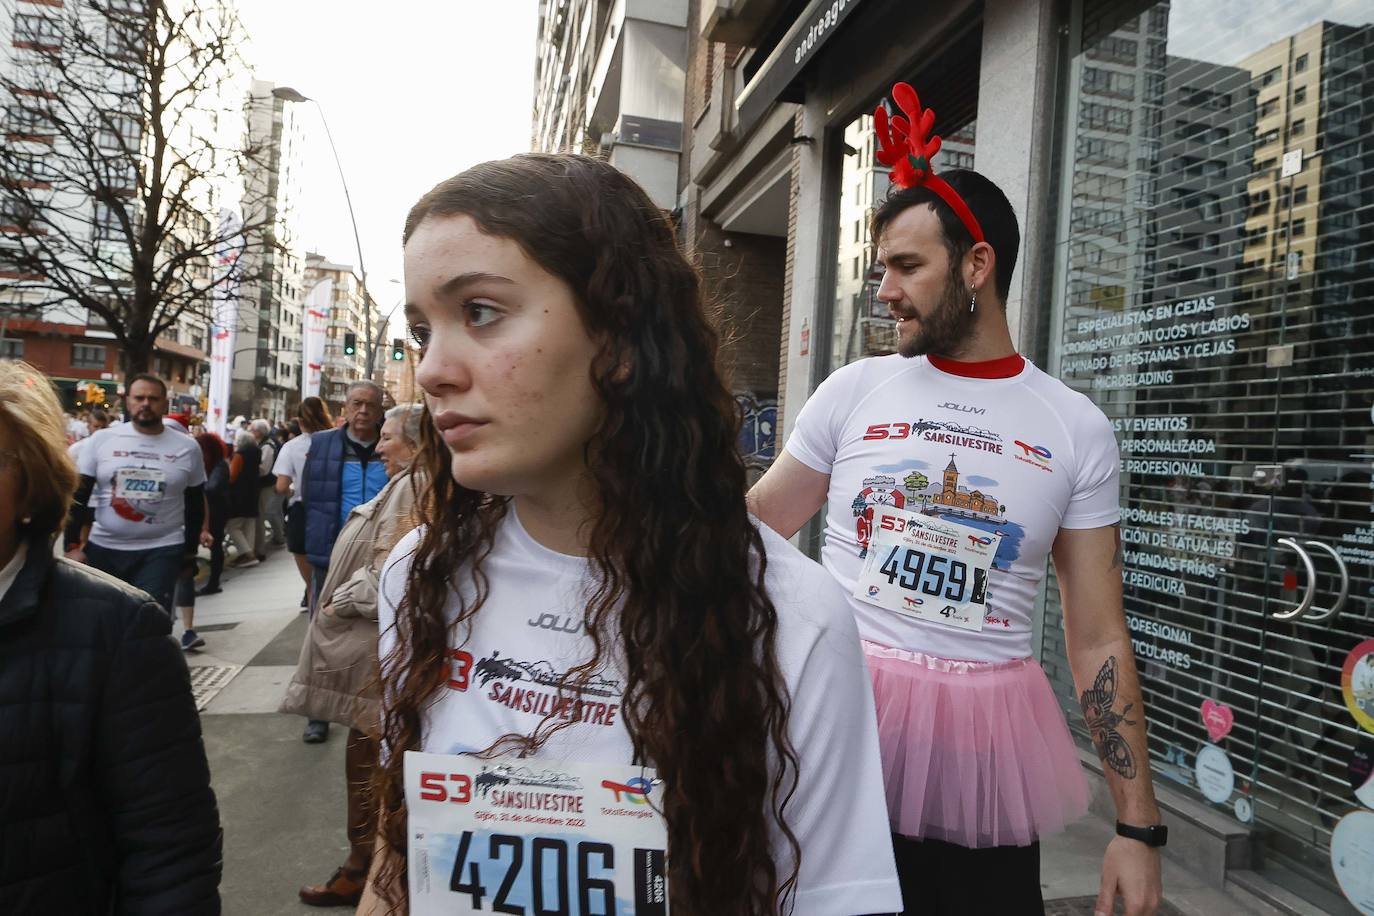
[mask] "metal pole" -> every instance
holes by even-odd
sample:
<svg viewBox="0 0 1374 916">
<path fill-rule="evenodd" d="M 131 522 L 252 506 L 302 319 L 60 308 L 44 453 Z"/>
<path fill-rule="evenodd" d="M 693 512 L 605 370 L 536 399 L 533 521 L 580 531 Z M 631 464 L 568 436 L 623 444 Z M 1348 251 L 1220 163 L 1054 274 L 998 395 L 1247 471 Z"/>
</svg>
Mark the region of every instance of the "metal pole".
<svg viewBox="0 0 1374 916">
<path fill-rule="evenodd" d="M 359 267 L 361 290 L 364 304 L 367 356 L 365 361 L 367 378 L 372 381 L 374 370 L 373 333 L 370 299 L 367 288 L 367 276 L 359 234 L 350 194 L 343 169 L 322 107 L 317 100 L 311 99 L 319 114 L 339 172 L 354 236 Z"/>
</svg>

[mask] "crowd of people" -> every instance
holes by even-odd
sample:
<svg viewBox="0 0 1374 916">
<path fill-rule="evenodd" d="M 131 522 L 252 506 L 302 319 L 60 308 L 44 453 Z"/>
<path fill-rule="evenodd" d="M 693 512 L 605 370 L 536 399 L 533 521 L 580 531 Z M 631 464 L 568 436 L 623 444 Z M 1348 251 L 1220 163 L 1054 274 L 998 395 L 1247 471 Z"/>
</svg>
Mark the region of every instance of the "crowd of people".
<svg viewBox="0 0 1374 916">
<path fill-rule="evenodd" d="M 1071 666 L 1121 821 L 1105 853 L 1098 910 L 1149 916 L 1159 907 L 1162 829 L 1149 778 L 1141 697 L 1122 609 L 1117 466 L 1110 427 L 1096 408 L 1015 353 L 1004 311 L 1018 243 L 1017 221 L 1003 193 L 981 174 L 908 169 L 872 221 L 885 301 L 896 319 L 898 352 L 836 371 L 802 408 L 782 456 L 752 489 L 736 446 L 737 412 L 716 363 L 718 337 L 671 222 L 633 182 L 606 163 L 582 156 L 529 154 L 477 166 L 435 187 L 412 208 L 403 232 L 408 321 L 424 355 L 416 375 L 425 401 L 383 413 L 384 391 L 366 380 L 349 388 L 338 425 L 318 398 L 301 402 L 298 437 L 281 442 L 265 422 L 236 431 L 232 449 L 167 427 L 164 383 L 144 374 L 126 380 L 126 422 L 95 434 L 72 461 L 63 454 L 51 388 L 23 364 L 0 362 L 0 716 L 13 718 L 0 761 L 80 758 L 71 768 L 36 764 L 26 781 L 0 783 L 0 823 L 21 816 L 26 855 L 0 862 L 0 894 L 21 887 L 18 912 L 54 911 L 46 901 L 97 900 L 58 910 L 85 913 L 138 894 L 170 901 L 147 912 L 217 913 L 219 826 L 182 660 L 166 651 L 180 585 L 202 543 L 234 545 L 230 568 L 258 563 L 266 546 L 283 541 L 298 563 L 312 622 L 281 710 L 306 717 L 305 741 L 325 741 L 331 722 L 349 730 L 345 756 L 347 858 L 326 882 L 300 889 L 307 905 L 357 905 L 364 916 L 407 913 L 412 890 L 405 751 L 653 767 L 667 847 L 667 885 L 673 911 L 691 914 L 1042 913 L 1038 842 L 1084 812 L 1088 790 L 1061 711 L 1030 651 L 1034 597 L 1052 557 L 1061 589 Z M 944 462 L 950 450 L 1002 480 L 1006 518 L 983 524 L 967 506 L 926 513 L 854 498 L 880 470 L 915 460 Z M 538 662 L 557 702 L 531 705 L 472 685 L 474 659 L 509 659 L 512 653 Z M 98 647 L 103 660 L 62 683 L 96 722 L 14 717 L 22 702 L 65 702 L 44 680 L 70 644 Z M 922 445 L 903 420 L 951 403 L 980 405 L 987 441 Z M 170 791 L 144 768 L 101 768 L 151 743 L 177 759 L 177 791 L 195 803 L 142 820 Z M 100 828 L 82 833 L 52 812 L 101 786 Z M 828 529 L 820 564 L 786 540 L 819 511 Z M 1009 445 L 1026 423 L 1039 430 L 1053 465 L 1018 461 Z M 77 881 L 62 871 L 73 847 L 93 851 Z M 66 560 L 49 548 L 66 516 Z M 16 657 L 43 675 L 12 678 Z M 78 734 L 115 735 L 93 745 L 68 739 Z M 57 772 L 110 773 L 62 781 Z M 148 703 L 167 711 L 148 724 Z"/>
</svg>

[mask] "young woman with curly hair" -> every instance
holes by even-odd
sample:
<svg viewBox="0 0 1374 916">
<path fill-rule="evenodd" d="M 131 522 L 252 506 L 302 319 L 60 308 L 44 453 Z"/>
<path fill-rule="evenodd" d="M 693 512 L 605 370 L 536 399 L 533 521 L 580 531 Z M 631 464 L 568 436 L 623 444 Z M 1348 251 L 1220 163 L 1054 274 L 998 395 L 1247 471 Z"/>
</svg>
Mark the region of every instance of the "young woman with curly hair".
<svg viewBox="0 0 1374 916">
<path fill-rule="evenodd" d="M 380 608 L 384 755 L 377 783 L 384 821 L 369 895 L 361 912 L 403 912 L 407 904 L 403 752 L 523 756 L 553 761 L 652 766 L 663 785 L 653 796 L 666 821 L 668 889 L 673 914 L 856 914 L 900 910 L 882 794 L 871 691 L 844 595 L 822 569 L 748 516 L 734 402 L 716 369 L 717 337 L 705 314 L 698 275 L 682 254 L 670 222 L 637 185 L 604 162 L 578 156 L 529 154 L 480 165 L 438 185 L 414 206 L 404 228 L 407 315 L 424 355 L 417 374 L 433 416 L 417 460 L 434 484 L 418 505 L 423 525 L 399 544 L 383 574 Z"/>
</svg>

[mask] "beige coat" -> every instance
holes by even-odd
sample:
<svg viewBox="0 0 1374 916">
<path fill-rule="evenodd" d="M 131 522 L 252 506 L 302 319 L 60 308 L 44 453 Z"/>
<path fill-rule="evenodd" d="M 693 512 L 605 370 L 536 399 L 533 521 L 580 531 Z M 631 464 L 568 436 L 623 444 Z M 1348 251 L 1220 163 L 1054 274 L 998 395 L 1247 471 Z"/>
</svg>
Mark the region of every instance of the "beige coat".
<svg viewBox="0 0 1374 916">
<path fill-rule="evenodd" d="M 377 618 L 378 583 L 383 564 L 397 542 L 418 525 L 414 512 L 414 489 L 424 483 L 406 472 L 390 480 L 373 500 L 351 510 L 335 543 L 317 607 L 333 606 L 333 614 L 315 613 L 296 670 L 279 711 L 333 722 L 374 735 L 378 734 L 380 711 L 376 687 L 378 627 Z"/>
</svg>

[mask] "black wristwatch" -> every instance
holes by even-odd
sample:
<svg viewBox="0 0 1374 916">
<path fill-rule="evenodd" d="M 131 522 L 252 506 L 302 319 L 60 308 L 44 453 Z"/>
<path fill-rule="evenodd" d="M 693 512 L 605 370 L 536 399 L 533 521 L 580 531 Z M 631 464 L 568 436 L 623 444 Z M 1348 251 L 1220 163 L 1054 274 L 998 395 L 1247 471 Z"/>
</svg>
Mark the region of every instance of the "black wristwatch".
<svg viewBox="0 0 1374 916">
<path fill-rule="evenodd" d="M 1152 848 L 1164 847 L 1167 843 L 1168 827 L 1162 824 L 1143 827 L 1132 826 L 1119 821 L 1116 824 L 1116 833 L 1120 836 L 1140 841 Z"/>
</svg>

